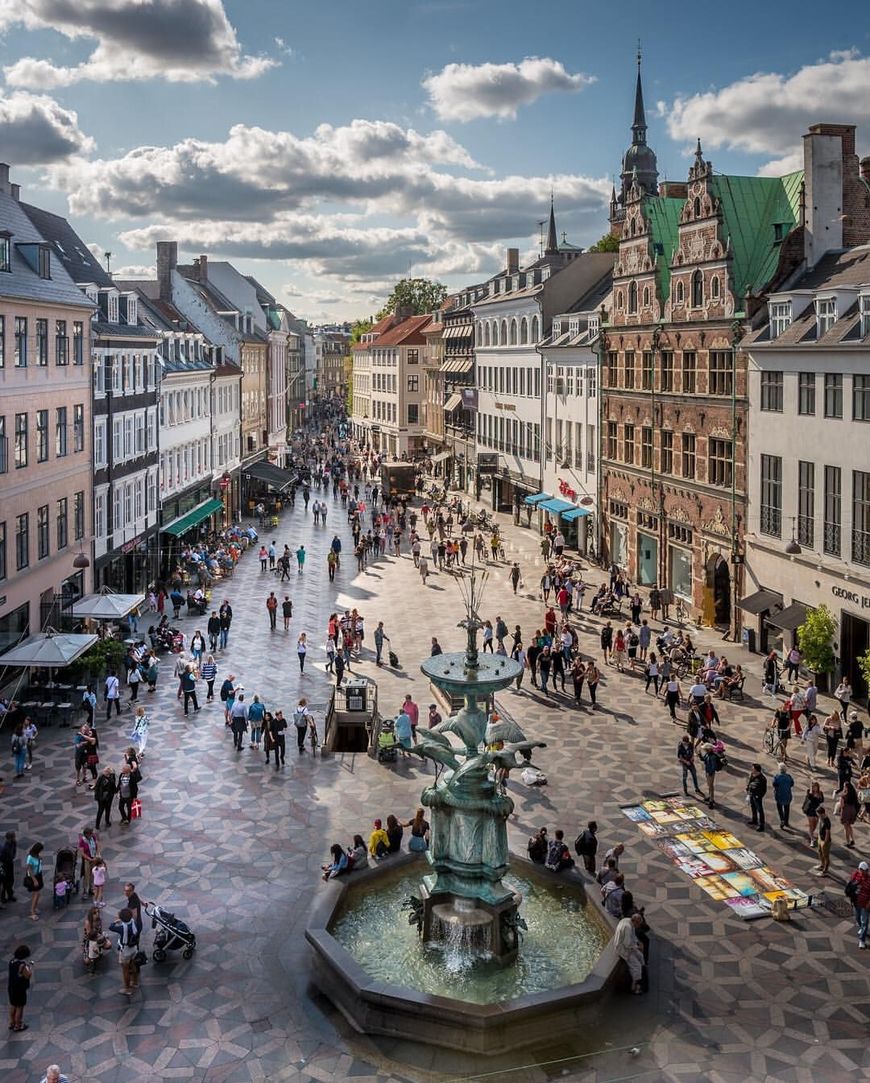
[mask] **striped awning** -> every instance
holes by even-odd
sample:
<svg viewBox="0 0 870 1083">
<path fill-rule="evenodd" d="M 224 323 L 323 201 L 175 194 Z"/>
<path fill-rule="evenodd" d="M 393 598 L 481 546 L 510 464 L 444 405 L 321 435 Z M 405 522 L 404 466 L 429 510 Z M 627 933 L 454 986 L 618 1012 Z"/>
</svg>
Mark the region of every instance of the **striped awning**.
<svg viewBox="0 0 870 1083">
<path fill-rule="evenodd" d="M 446 414 L 454 410 L 462 403 L 462 397 L 460 393 L 454 392 L 448 398 L 444 404 L 443 408 Z"/>
<path fill-rule="evenodd" d="M 461 358 L 451 358 L 443 362 L 439 371 L 446 373 L 461 373 L 466 374 L 471 372 L 473 365 L 473 359 L 469 357 L 463 357 Z"/>
</svg>

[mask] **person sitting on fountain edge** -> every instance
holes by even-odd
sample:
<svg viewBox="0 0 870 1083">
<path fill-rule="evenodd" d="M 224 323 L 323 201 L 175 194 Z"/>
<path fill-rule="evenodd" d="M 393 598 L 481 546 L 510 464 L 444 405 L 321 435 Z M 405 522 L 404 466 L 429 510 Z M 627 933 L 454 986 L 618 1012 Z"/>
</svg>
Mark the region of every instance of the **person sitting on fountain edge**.
<svg viewBox="0 0 870 1083">
<path fill-rule="evenodd" d="M 547 837 L 547 831 L 546 827 L 541 827 L 536 834 L 529 838 L 527 849 L 530 860 L 538 864 L 544 864 L 547 856 L 549 841 Z"/>
<path fill-rule="evenodd" d="M 383 830 L 381 818 L 374 821 L 374 828 L 370 835 L 368 848 L 370 856 L 378 861 L 389 854 L 389 840 L 386 831 Z"/>
<path fill-rule="evenodd" d="M 564 841 L 564 833 L 561 829 L 557 829 L 548 847 L 545 866 L 549 871 L 560 872 L 574 866 L 574 861 L 570 856 L 570 852 Z"/>
</svg>

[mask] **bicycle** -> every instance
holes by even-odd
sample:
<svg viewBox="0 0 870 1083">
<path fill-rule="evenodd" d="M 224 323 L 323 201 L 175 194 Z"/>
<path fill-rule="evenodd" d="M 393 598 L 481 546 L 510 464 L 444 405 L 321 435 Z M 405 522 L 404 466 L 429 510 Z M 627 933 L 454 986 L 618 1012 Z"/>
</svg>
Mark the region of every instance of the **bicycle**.
<svg viewBox="0 0 870 1083">
<path fill-rule="evenodd" d="M 688 622 L 689 615 L 684 603 L 681 599 L 677 599 L 675 609 L 676 620 L 680 626 Z"/>
<path fill-rule="evenodd" d="M 311 748 L 312 756 L 316 756 L 319 743 L 319 737 L 317 731 L 316 724 L 311 717 L 308 724 L 308 738 Z"/>
</svg>

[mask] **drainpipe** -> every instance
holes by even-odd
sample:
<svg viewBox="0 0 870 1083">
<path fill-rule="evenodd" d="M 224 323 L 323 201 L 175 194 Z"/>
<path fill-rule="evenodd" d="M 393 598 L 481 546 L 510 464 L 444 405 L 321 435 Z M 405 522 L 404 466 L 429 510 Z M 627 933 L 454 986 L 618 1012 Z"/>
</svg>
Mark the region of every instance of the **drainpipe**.
<svg viewBox="0 0 870 1083">
<path fill-rule="evenodd" d="M 663 484 L 657 478 L 655 464 L 655 443 L 653 435 L 653 447 L 651 451 L 650 474 L 651 491 L 656 494 L 658 529 L 657 579 L 656 585 L 659 590 L 667 583 L 665 514 Z M 661 327 L 657 324 L 653 330 L 651 339 L 653 367 L 651 393 L 653 434 L 657 426 L 661 430 L 661 425 L 656 426 L 656 385 L 657 355 L 660 349 Z"/>
<path fill-rule="evenodd" d="M 735 320 L 732 327 L 731 428 L 732 458 L 731 499 L 731 551 L 730 555 L 732 596 L 730 633 L 734 642 L 738 641 L 740 633 L 740 624 L 738 604 L 739 598 L 739 579 L 742 562 L 738 564 L 737 514 L 737 493 L 736 488 L 737 454 L 737 351 L 742 335 L 742 328 L 739 321 Z M 744 475 L 749 465 L 744 455 Z"/>
<path fill-rule="evenodd" d="M 607 338 L 602 326 L 606 318 L 606 313 L 602 308 L 599 333 L 594 346 L 598 359 L 596 406 L 597 426 L 596 471 L 596 519 L 595 536 L 596 558 L 600 565 L 603 557 L 603 484 L 601 463 L 602 451 L 604 446 L 603 423 L 603 390 L 604 360 L 607 349 Z"/>
</svg>

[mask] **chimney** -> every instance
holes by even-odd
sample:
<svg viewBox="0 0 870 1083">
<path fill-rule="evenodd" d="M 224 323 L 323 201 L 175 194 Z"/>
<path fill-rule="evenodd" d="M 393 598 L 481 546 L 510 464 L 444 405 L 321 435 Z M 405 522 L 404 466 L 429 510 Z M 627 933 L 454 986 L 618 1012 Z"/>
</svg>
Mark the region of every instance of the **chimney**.
<svg viewBox="0 0 870 1083">
<path fill-rule="evenodd" d="M 519 268 L 519 248 L 507 248 L 507 254 L 506 271 L 509 275 L 518 272 Z"/>
<path fill-rule="evenodd" d="M 843 248 L 843 163 L 844 151 L 843 126 L 819 124 L 811 126 L 803 138 L 806 205 L 804 228 L 804 254 L 808 267 L 813 267 L 827 251 Z M 854 129 L 852 129 L 852 142 L 854 146 Z"/>
<path fill-rule="evenodd" d="M 20 201 L 20 184 L 17 183 L 13 183 L 9 185 L 11 197 L 16 201 Z"/>
<path fill-rule="evenodd" d="M 157 252 L 157 267 L 158 295 L 160 300 L 168 302 L 172 301 L 172 271 L 177 267 L 177 241 L 158 241 L 156 246 Z"/>
<path fill-rule="evenodd" d="M 203 254 L 199 256 L 198 265 L 198 279 L 200 283 L 207 284 L 208 280 L 208 269 L 207 256 Z"/>
<path fill-rule="evenodd" d="M 6 163 L 0 163 L 0 192 L 7 195 L 11 195 L 11 187 L 9 178 L 10 170 L 10 166 Z"/>
</svg>

